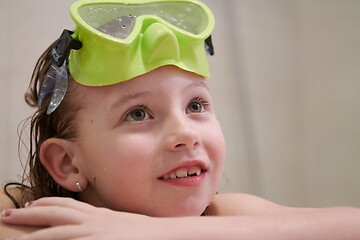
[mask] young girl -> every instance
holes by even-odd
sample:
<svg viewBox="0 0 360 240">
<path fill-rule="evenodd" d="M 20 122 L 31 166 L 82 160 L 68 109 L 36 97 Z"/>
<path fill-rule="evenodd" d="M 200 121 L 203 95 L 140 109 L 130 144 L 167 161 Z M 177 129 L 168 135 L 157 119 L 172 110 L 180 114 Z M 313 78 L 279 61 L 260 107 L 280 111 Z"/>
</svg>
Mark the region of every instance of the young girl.
<svg viewBox="0 0 360 240">
<path fill-rule="evenodd" d="M 85 0 L 74 3 L 71 8 L 71 14 L 76 24 L 74 33 L 65 30 L 59 39 L 46 50 L 37 63 L 26 99 L 31 106 L 37 106 L 38 110 L 31 118 L 31 137 L 29 159 L 28 187 L 7 188 L 0 201 L 2 211 L 1 238 L 32 239 L 262 239 L 360 239 L 360 213 L 358 209 L 345 208 L 311 209 L 287 208 L 250 195 L 236 194 L 216 194 L 222 174 L 225 157 L 225 143 L 213 109 L 213 105 L 205 78 L 209 75 L 206 53 L 213 53 L 210 35 L 214 25 L 213 16 L 207 7 L 195 0 L 159 1 Z"/>
</svg>

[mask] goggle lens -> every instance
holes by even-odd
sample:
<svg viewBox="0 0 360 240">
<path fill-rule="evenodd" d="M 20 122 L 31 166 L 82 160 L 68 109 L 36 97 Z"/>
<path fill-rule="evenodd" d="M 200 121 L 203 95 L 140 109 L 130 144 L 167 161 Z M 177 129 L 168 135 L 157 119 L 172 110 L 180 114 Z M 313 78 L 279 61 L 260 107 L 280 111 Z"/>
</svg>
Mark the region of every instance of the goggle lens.
<svg viewBox="0 0 360 240">
<path fill-rule="evenodd" d="M 171 25 L 193 34 L 200 34 L 205 30 L 208 24 L 208 17 L 205 11 L 197 5 L 190 2 L 157 2 L 159 3 L 137 4 L 139 5 L 126 4 L 118 5 L 112 4 L 90 5 L 85 5 L 79 8 L 78 12 L 81 18 L 89 25 L 105 34 L 121 39 L 125 39 L 130 35 L 134 28 L 136 19 L 141 16 L 147 15 L 159 17 Z"/>
</svg>

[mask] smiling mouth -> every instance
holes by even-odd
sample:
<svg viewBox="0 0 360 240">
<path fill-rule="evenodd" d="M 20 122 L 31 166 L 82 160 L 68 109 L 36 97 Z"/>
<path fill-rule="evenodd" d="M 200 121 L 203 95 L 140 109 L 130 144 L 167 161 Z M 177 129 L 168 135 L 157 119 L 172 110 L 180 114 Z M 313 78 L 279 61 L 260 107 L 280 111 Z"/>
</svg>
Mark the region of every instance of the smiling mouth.
<svg viewBox="0 0 360 240">
<path fill-rule="evenodd" d="M 199 167 L 194 167 L 186 168 L 182 167 L 182 168 L 177 169 L 159 178 L 160 179 L 166 180 L 169 179 L 186 178 L 199 176 L 202 173 L 206 171 L 207 170 L 202 169 Z"/>
</svg>

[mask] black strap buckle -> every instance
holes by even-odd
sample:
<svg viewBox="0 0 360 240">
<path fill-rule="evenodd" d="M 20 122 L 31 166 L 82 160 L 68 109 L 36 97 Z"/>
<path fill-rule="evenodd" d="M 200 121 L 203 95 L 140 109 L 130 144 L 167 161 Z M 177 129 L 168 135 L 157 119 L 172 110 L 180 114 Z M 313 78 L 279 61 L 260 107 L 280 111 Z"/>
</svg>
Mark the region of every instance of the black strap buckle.
<svg viewBox="0 0 360 240">
<path fill-rule="evenodd" d="M 77 50 L 81 48 L 83 44 L 79 41 L 72 38 L 71 36 L 74 32 L 65 29 L 62 33 L 55 46 L 51 51 L 50 56 L 51 54 L 52 63 L 58 67 L 61 67 L 70 54 L 71 49 Z"/>
<path fill-rule="evenodd" d="M 214 56 L 214 48 L 212 43 L 212 39 L 211 34 L 209 37 L 205 39 L 205 46 L 206 52 L 212 56 L 213 54 Z"/>
</svg>

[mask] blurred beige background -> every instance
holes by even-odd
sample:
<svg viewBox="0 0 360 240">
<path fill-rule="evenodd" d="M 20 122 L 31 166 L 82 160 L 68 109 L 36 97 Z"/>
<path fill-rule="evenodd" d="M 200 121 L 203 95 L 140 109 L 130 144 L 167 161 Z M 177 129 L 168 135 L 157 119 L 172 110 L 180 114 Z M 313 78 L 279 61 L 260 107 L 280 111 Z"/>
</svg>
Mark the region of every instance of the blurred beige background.
<svg viewBox="0 0 360 240">
<path fill-rule="evenodd" d="M 285 205 L 320 207 L 334 205 L 360 206 L 360 13 L 360 0 L 204 0 L 214 12 L 216 19 L 216 27 L 213 37 L 216 55 L 210 58 L 212 73 L 210 82 L 218 113 L 228 145 L 228 159 L 221 191 L 226 192 L 234 191 L 252 193 Z M 38 56 L 51 42 L 59 36 L 64 28 L 73 29 L 73 24 L 67 10 L 74 0 L 0 0 L 0 150 L 2 154 L 0 168 L 0 182 L 19 179 L 21 168 L 17 151 L 17 125 L 33 111 L 25 105 L 23 96 Z"/>
</svg>

